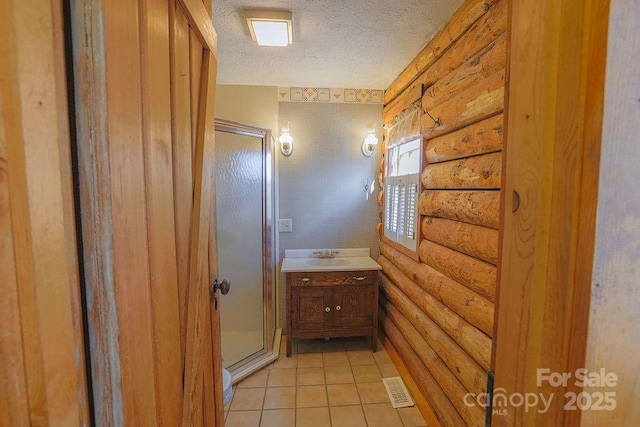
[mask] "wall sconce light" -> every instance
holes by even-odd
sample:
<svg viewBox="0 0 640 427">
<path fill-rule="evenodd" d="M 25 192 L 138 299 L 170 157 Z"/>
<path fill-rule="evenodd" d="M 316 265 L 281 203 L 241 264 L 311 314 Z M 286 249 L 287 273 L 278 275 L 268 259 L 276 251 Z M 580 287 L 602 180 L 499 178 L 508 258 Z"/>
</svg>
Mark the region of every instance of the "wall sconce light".
<svg viewBox="0 0 640 427">
<path fill-rule="evenodd" d="M 280 150 L 283 155 L 287 157 L 291 155 L 293 148 L 293 139 L 289 133 L 289 122 L 282 122 L 281 125 L 281 134 L 279 138 Z"/>
<path fill-rule="evenodd" d="M 375 127 L 370 123 L 367 128 L 367 135 L 364 139 L 362 145 L 362 152 L 366 157 L 370 157 L 375 151 L 375 147 L 378 143 L 378 139 L 375 135 Z"/>
</svg>

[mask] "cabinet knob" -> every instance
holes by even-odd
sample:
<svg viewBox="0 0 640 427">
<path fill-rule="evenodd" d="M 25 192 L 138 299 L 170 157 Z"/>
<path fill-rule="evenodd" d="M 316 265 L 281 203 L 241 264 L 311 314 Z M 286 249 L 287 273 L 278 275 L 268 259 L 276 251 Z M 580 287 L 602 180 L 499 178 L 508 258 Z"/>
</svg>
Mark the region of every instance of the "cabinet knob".
<svg viewBox="0 0 640 427">
<path fill-rule="evenodd" d="M 353 275 L 352 280 L 361 281 L 365 280 L 366 278 L 366 276 L 354 276 Z"/>
<path fill-rule="evenodd" d="M 311 281 L 311 279 L 307 277 L 303 277 L 303 278 L 298 279 L 303 282 L 307 282 Z"/>
<path fill-rule="evenodd" d="M 331 308 L 327 306 L 326 308 L 325 306 L 325 312 L 327 312 L 327 313 L 331 311 Z"/>
<path fill-rule="evenodd" d="M 341 310 L 341 306 L 339 304 L 337 307 L 336 305 L 336 310 L 339 311 Z"/>
</svg>

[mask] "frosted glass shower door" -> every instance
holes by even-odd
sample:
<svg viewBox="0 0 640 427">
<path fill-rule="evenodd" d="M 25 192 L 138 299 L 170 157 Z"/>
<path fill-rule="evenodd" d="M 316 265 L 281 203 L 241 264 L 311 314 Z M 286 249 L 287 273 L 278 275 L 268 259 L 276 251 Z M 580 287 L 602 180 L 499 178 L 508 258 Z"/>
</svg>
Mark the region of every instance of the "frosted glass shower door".
<svg viewBox="0 0 640 427">
<path fill-rule="evenodd" d="M 224 132 L 216 131 L 215 143 L 216 173 L 216 209 L 219 277 L 227 277 L 231 279 L 231 290 L 221 301 L 221 333 L 223 366 L 228 368 L 264 350 L 266 345 L 266 330 L 264 265 L 265 253 L 263 242 L 263 233 L 265 218 L 265 155 L 262 138 Z"/>
</svg>

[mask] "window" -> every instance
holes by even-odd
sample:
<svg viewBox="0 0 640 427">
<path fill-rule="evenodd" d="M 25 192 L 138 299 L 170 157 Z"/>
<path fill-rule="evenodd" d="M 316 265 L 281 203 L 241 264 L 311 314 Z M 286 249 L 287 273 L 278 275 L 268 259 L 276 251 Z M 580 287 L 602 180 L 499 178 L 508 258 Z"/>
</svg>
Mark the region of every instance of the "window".
<svg viewBox="0 0 640 427">
<path fill-rule="evenodd" d="M 418 233 L 418 199 L 420 191 L 420 176 L 422 145 L 422 138 L 418 137 L 398 145 L 389 147 L 387 151 L 387 165 L 385 185 L 385 203 L 384 236 L 389 239 L 413 251 L 417 251 Z"/>
</svg>

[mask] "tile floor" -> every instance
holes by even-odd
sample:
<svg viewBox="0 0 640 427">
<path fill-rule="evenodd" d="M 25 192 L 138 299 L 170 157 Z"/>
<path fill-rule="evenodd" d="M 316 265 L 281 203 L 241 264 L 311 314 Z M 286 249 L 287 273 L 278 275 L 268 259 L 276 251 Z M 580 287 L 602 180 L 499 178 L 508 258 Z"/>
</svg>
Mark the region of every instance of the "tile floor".
<svg viewBox="0 0 640 427">
<path fill-rule="evenodd" d="M 225 407 L 226 427 L 318 427 L 322 426 L 341 427 L 377 426 L 388 427 L 408 427 L 427 426 L 424 420 L 416 407 L 393 409 L 381 379 L 385 377 L 399 376 L 384 348 L 372 353 L 366 339 L 362 338 L 324 340 L 294 340 L 292 356 L 288 358 L 284 355 L 285 346 L 282 342 L 280 358 L 272 364 L 242 381 L 234 387 L 232 401 Z"/>
</svg>

